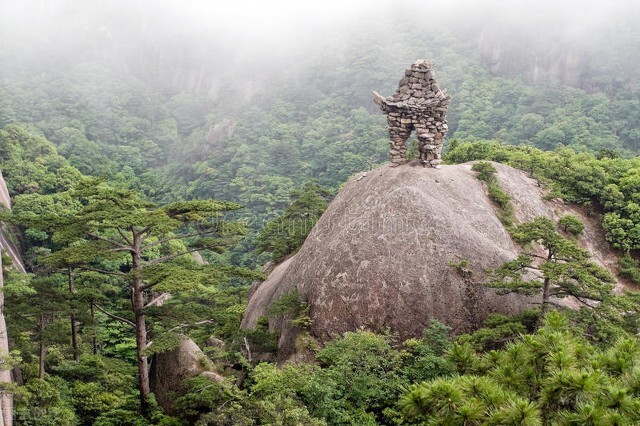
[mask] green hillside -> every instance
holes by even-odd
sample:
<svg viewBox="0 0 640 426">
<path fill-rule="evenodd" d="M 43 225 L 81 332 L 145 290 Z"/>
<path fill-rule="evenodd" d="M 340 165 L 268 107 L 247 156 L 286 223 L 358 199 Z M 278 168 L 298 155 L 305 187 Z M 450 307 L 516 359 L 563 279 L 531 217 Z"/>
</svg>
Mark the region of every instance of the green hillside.
<svg viewBox="0 0 640 426">
<path fill-rule="evenodd" d="M 14 424 L 29 425 L 446 425 L 640 424 L 639 286 L 640 281 L 640 35 L 637 5 L 623 1 L 616 8 L 576 3 L 525 5 L 461 0 L 448 7 L 411 1 L 396 8 L 364 4 L 228 6 L 219 10 L 205 2 L 110 2 L 100 5 L 34 0 L 0 6 L 0 167 L 14 206 L 0 213 L 1 222 L 13 228 L 28 274 L 18 274 L 3 251 L 4 300 L 10 352 L 1 356 L 4 371 L 13 370 L 14 382 L 1 385 L 14 402 Z M 574 244 L 584 226 L 573 217 L 543 229 L 546 234 L 527 241 L 548 241 L 549 261 L 539 268 L 542 277 L 578 299 L 579 309 L 534 309 L 514 317 L 491 316 L 475 334 L 455 336 L 446 325 L 432 321 L 423 336 L 401 342 L 395 335 L 355 330 L 322 344 L 310 335 L 309 305 L 295 293 L 286 293 L 252 331 L 240 328 L 251 283 L 265 279 L 273 265 L 296 253 L 332 198 L 349 178 L 387 162 L 386 117 L 372 101 L 371 90 L 391 95 L 406 66 L 421 58 L 434 62 L 439 84 L 451 96 L 445 162 L 496 161 L 524 171 L 558 203 L 572 204 L 601 227 L 617 276 L 629 291 L 618 294 L 597 292 L 614 280 Z M 171 412 L 160 407 L 146 385 L 149 359 L 176 348 L 185 335 L 197 343 L 208 358 L 205 368 L 226 378 L 217 382 L 199 375 L 182 383 Z M 268 327 L 269 321 L 289 321 L 304 332 L 295 346 L 307 357 L 282 366 L 275 363 L 279 335 Z M 508 198 L 491 177 L 490 165 L 475 167 L 512 237 L 523 244 L 527 224 L 513 224 Z M 520 257 L 500 268 L 503 289 L 537 294 L 541 286 L 513 278 L 525 265 Z M 464 274 L 466 258 L 451 263 L 452 270 Z"/>
</svg>

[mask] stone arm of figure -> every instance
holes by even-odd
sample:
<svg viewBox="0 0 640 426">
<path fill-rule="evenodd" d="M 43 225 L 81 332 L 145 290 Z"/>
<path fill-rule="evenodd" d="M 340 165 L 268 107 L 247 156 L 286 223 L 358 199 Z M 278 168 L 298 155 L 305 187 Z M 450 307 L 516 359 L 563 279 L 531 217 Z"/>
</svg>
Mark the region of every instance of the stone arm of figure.
<svg viewBox="0 0 640 426">
<path fill-rule="evenodd" d="M 440 106 L 441 103 L 450 99 L 449 95 L 442 91 L 438 91 L 436 94 L 436 98 L 422 101 L 423 103 L 416 105 L 409 105 L 403 101 L 395 102 L 384 97 L 375 91 L 372 91 L 374 103 L 378 105 L 385 111 L 390 107 L 400 108 L 418 111 L 424 111 L 435 106 Z"/>
<path fill-rule="evenodd" d="M 376 91 L 372 91 L 374 98 L 374 103 L 380 106 L 381 106 L 385 103 L 386 99 Z"/>
</svg>

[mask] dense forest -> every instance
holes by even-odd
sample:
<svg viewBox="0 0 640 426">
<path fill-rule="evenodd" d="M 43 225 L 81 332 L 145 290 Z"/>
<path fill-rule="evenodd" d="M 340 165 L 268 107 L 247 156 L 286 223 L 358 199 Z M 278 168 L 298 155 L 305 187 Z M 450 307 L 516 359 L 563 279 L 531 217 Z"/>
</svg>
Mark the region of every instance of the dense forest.
<svg viewBox="0 0 640 426">
<path fill-rule="evenodd" d="M 122 12 L 123 1 L 83 8 L 78 2 L 31 1 L 3 9 L 0 24 L 0 166 L 13 206 L 0 212 L 4 235 L 21 251 L 26 274 L 20 273 L 3 249 L 4 305 L 10 348 L 1 365 L 15 377 L 2 391 L 12 395 L 15 425 L 323 425 L 640 424 L 640 301 L 637 293 L 611 294 L 611 274 L 596 268 L 570 239 L 583 225 L 573 217 L 558 223 L 510 224 L 509 203 L 492 177 L 490 161 L 521 169 L 548 191 L 548 198 L 574 204 L 600 224 L 629 290 L 640 286 L 640 31 L 636 24 L 638 6 L 580 11 L 575 1 L 559 7 L 553 18 L 492 1 L 481 10 L 467 2 L 427 9 L 414 2 L 406 9 L 347 7 L 340 16 L 336 4 L 300 15 L 291 27 L 294 34 L 249 20 L 245 34 L 226 31 L 238 16 L 229 11 L 229 22 L 219 23 L 200 2 L 184 5 L 162 2 L 155 8 L 141 1 Z M 543 270 L 566 294 L 599 302 L 576 309 L 534 309 L 514 317 L 492 315 L 476 333 L 454 336 L 446 325 L 433 320 L 421 337 L 400 342 L 395 335 L 356 330 L 312 348 L 313 359 L 279 366 L 273 362 L 278 337 L 263 320 L 256 330 L 240 329 L 251 283 L 265 279 L 270 267 L 295 253 L 342 184 L 357 172 L 369 170 L 387 162 L 386 119 L 371 99 L 371 90 L 391 95 L 404 68 L 421 57 L 434 61 L 440 83 L 452 97 L 444 159 L 448 164 L 480 161 L 474 170 L 485 182 L 515 240 L 525 243 L 542 240 L 570 261 Z M 184 335 L 196 341 L 223 379 L 215 381 L 199 376 L 186 381 L 170 412 L 161 409 L 149 387 L 149 360 L 176 347 Z M 308 328 L 307 305 L 295 294 L 287 294 L 268 313 Z M 507 263 L 488 286 L 536 295 L 542 284 L 527 282 Z"/>
</svg>

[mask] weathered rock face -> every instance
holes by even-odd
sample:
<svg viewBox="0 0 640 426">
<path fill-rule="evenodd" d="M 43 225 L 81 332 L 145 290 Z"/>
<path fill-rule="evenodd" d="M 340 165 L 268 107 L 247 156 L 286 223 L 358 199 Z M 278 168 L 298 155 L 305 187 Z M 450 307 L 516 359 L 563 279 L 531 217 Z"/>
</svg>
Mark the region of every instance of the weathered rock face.
<svg viewBox="0 0 640 426">
<path fill-rule="evenodd" d="M 2 290 L 4 285 L 3 276 L 3 267 L 1 254 L 7 252 L 10 256 L 14 257 L 14 263 L 22 273 L 24 268 L 15 250 L 7 250 L 11 247 L 9 241 L 5 239 L 3 229 L 3 224 L 0 223 L 0 321 L 0 357 L 5 357 L 9 355 L 9 337 L 7 331 L 7 327 L 4 315 L 4 295 Z M 0 424 L 4 426 L 11 426 L 13 423 L 13 396 L 9 393 L 2 392 L 0 395 Z M 11 202 L 7 187 L 0 171 L 0 204 L 2 208 L 11 209 Z M 5 384 L 10 384 L 14 382 L 10 369 L 0 369 L 0 383 Z"/>
<path fill-rule="evenodd" d="M 424 165 L 436 167 L 441 163 L 441 152 L 444 140 L 448 127 L 446 119 L 446 113 L 450 99 L 438 86 L 432 64 L 424 60 L 420 60 L 412 64 L 398 84 L 398 88 L 392 96 L 385 98 L 374 91 L 374 101 L 387 114 L 387 118 L 390 141 L 390 149 L 389 153 L 391 162 L 395 164 L 401 164 L 407 161 L 406 150 L 406 141 L 414 130 L 418 136 L 420 157 Z"/>
<path fill-rule="evenodd" d="M 294 288 L 309 305 L 309 313 L 312 320 L 311 335 L 323 341 L 341 333 L 362 328 L 377 331 L 389 329 L 403 339 L 420 335 L 431 319 L 437 319 L 449 325 L 456 334 L 478 329 L 489 312 L 514 313 L 531 306 L 531 299 L 516 295 L 498 296 L 494 291 L 483 286 L 489 269 L 515 258 L 519 250 L 497 217 L 483 183 L 476 178 L 469 164 L 445 166 L 441 169 L 423 168 L 417 163 L 397 167 L 385 166 L 354 178 L 347 183 L 318 222 L 298 253 L 274 269 L 267 280 L 253 288 L 243 326 L 253 328 L 259 317 L 266 314 L 269 305 Z M 543 191 L 522 172 L 497 164 L 498 178 L 507 192 L 512 193 L 518 220 L 525 221 L 541 215 L 554 218 L 556 207 L 543 201 Z M 283 321 L 270 323 L 281 330 L 280 350 L 284 357 L 293 352 L 294 330 Z M 471 262 L 467 271 L 452 265 L 463 260 Z"/>
<path fill-rule="evenodd" d="M 211 370 L 212 363 L 193 340 L 184 337 L 176 348 L 168 352 L 156 354 L 151 365 L 150 374 L 150 385 L 158 403 L 168 414 L 174 414 L 174 403 L 176 398 L 184 394 L 184 388 L 182 384 L 184 380 L 201 375 L 215 381 L 223 382 L 224 378 Z"/>
<path fill-rule="evenodd" d="M 11 201 L 8 189 L 5 181 L 1 172 L 0 173 L 0 205 L 1 205 L 8 209 L 11 209 Z"/>
<path fill-rule="evenodd" d="M 13 265 L 19 272 L 24 273 L 26 272 L 22 259 L 21 253 L 18 247 L 13 244 L 10 239 L 5 236 L 6 230 L 0 222 L 0 249 L 12 258 Z M 10 195 L 5 181 L 1 172 L 0 173 L 0 209 L 4 208 L 8 209 L 12 208 Z M 7 231 L 11 232 L 11 228 Z"/>
</svg>

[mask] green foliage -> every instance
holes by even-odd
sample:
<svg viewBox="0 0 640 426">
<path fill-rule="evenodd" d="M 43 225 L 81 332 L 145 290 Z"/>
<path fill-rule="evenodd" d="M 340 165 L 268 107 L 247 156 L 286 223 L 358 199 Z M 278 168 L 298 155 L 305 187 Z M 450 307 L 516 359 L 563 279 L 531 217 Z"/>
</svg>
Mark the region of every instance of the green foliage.
<svg viewBox="0 0 640 426">
<path fill-rule="evenodd" d="M 89 422 L 97 417 L 101 414 L 110 410 L 116 407 L 121 403 L 120 398 L 107 391 L 103 388 L 98 383 L 92 382 L 85 383 L 81 382 L 74 382 L 72 390 L 72 403 L 76 413 L 83 423 Z"/>
<path fill-rule="evenodd" d="M 79 424 L 79 420 L 74 412 L 71 402 L 69 385 L 63 380 L 55 377 L 50 377 L 45 380 L 33 379 L 26 383 L 25 386 L 21 387 L 20 392 L 15 399 L 15 404 L 14 411 L 15 419 L 18 424 L 32 426 L 41 426 L 74 425 Z"/>
<path fill-rule="evenodd" d="M 484 351 L 497 350 L 518 339 L 524 334 L 532 332 L 536 329 L 540 315 L 538 311 L 534 310 L 527 310 L 520 314 L 512 316 L 506 316 L 498 314 L 491 314 L 486 318 L 482 328 L 471 334 L 466 334 L 458 337 L 456 340 L 456 345 L 468 345 L 476 351 Z"/>
<path fill-rule="evenodd" d="M 241 402 L 243 403 L 246 398 L 245 394 L 237 389 L 221 383 L 212 382 L 211 380 L 203 377 L 195 377 L 185 381 L 185 385 L 187 392 L 182 396 L 176 399 L 175 406 L 177 411 L 181 417 L 190 421 L 195 421 L 201 415 L 217 408 L 226 401 L 234 403 Z"/>
<path fill-rule="evenodd" d="M 195 235 L 176 245 L 169 242 L 146 248 L 143 280 L 173 295 L 163 306 L 144 308 L 156 345 L 178 330 L 202 341 L 212 334 L 230 341 L 247 337 L 252 347 L 275 350 L 276 339 L 264 318 L 256 331 L 238 332 L 247 297 L 244 282 L 257 274 L 226 264 L 259 265 L 270 255 L 277 262 L 297 251 L 326 206 L 327 192 L 319 186 L 335 188 L 353 173 L 384 162 L 388 143 L 383 116 L 369 101 L 371 87 L 390 94 L 402 61 L 427 55 L 438 63 L 438 75 L 454 97 L 449 113 L 449 162 L 480 160 L 504 162 L 524 170 L 551 189 L 551 195 L 602 212 L 608 242 L 629 255 L 621 259 L 621 274 L 637 279 L 640 161 L 624 158 L 639 150 L 640 108 L 632 82 L 635 75 L 633 26 L 615 21 L 619 49 L 600 49 L 601 66 L 581 70 L 579 83 L 590 92 L 560 85 L 530 84 L 523 79 L 496 78 L 485 69 L 470 48 L 473 29 L 452 37 L 446 29 L 405 24 L 371 44 L 373 33 L 362 33 L 310 53 L 293 71 L 278 79 L 263 72 L 264 82 L 240 88 L 231 86 L 205 63 L 197 68 L 223 82 L 217 95 L 224 105 L 191 90 L 197 77 L 174 64 L 170 50 L 150 72 L 137 63 L 150 57 L 125 48 L 137 66 L 105 64 L 98 37 L 90 30 L 81 41 L 99 54 L 80 55 L 82 63 L 65 60 L 64 69 L 47 65 L 31 73 L 21 65 L 29 61 L 6 60 L 0 98 L 0 162 L 10 190 L 34 280 L 9 271 L 5 290 L 9 332 L 20 354 L 27 384 L 16 404 L 19 424 L 171 425 L 181 421 L 153 414 L 151 420 L 140 417 L 132 384 L 135 341 L 131 328 L 95 309 L 97 305 L 130 321 L 131 264 L 125 253 L 86 235 L 87 225 L 99 223 L 95 235 L 123 243 L 115 227 L 154 225 L 157 234 L 146 237 L 147 243 L 216 228 L 216 237 Z M 405 421 L 393 402 L 409 381 L 432 380 L 453 370 L 474 372 L 475 385 L 500 389 L 489 402 L 469 392 L 470 384 L 459 379 L 453 389 L 442 383 L 428 392 L 451 394 L 459 404 L 455 413 L 440 405 L 447 422 L 516 424 L 549 410 L 548 424 L 637 422 L 638 373 L 634 346 L 623 342 L 600 360 L 597 348 L 577 345 L 570 334 L 554 323 L 545 332 L 558 338 L 531 336 L 537 315 L 517 319 L 489 318 L 484 329 L 450 346 L 444 328 L 433 322 L 423 338 L 396 344 L 387 337 L 358 332 L 328 344 L 318 356 L 323 367 L 257 365 L 243 389 L 197 380 L 184 402 L 183 419 L 208 424 L 399 424 Z M 602 298 L 607 279 L 568 244 L 553 242 L 556 252 L 571 253 L 572 261 L 547 265 L 542 272 L 560 284 L 556 289 L 600 300 L 598 309 L 583 309 L 570 315 L 573 325 L 596 341 L 609 342 L 638 326 L 635 295 Z M 512 225 L 510 201 L 488 170 L 479 172 L 506 225 Z M 220 253 L 244 232 L 235 218 L 249 219 L 255 237 L 263 256 L 254 256 L 251 238 L 229 254 Z M 71 312 L 79 319 L 81 362 L 71 361 L 68 323 Z M 188 249 L 207 250 L 204 266 L 185 256 L 150 264 Z M 36 380 L 38 342 L 47 346 L 45 383 Z M 274 315 L 291 315 L 307 326 L 304 304 L 295 302 Z M 81 183 L 81 173 L 108 179 L 94 192 Z M 65 277 L 56 273 L 72 265 L 77 292 L 68 292 Z M 516 281 L 522 292 L 538 293 L 541 283 Z M 228 199 L 246 205 L 242 211 L 227 203 L 193 200 L 200 198 Z M 80 272 L 79 264 L 111 273 Z M 610 37 L 590 37 L 597 49 Z M 534 265 L 530 255 L 511 266 Z M 66 221 L 70 228 L 53 230 L 47 226 Z M 157 75 L 169 76 L 176 85 L 166 84 Z M 95 336 L 97 356 L 89 357 Z M 467 264 L 452 264 L 463 274 Z M 496 138 L 499 142 L 481 142 L 478 138 Z M 15 52 L 29 50 L 25 42 Z M 514 69 L 523 64 L 507 60 Z M 319 183 L 301 184 L 315 177 Z M 150 199 L 166 207 L 151 206 Z"/>
<path fill-rule="evenodd" d="M 558 225 L 562 227 L 564 231 L 569 233 L 575 236 L 580 235 L 584 230 L 584 225 L 579 219 L 572 215 L 568 214 L 561 217 L 558 222 Z"/>
<path fill-rule="evenodd" d="M 258 252 L 270 252 L 273 261 L 279 262 L 299 249 L 304 242 L 307 236 L 328 205 L 326 199 L 330 193 L 316 182 L 308 182 L 300 190 L 292 193 L 294 201 L 283 213 L 275 219 L 267 223 L 257 236 L 256 241 Z"/>
<path fill-rule="evenodd" d="M 251 376 L 252 386 L 247 392 L 226 384 L 213 383 L 209 380 L 201 377 L 186 380 L 189 391 L 176 401 L 176 406 L 182 418 L 204 425 L 232 424 L 236 425 L 270 424 L 294 424 L 325 425 L 326 423 L 320 419 L 313 417 L 298 396 L 304 389 L 314 369 L 309 366 L 298 366 L 288 365 L 281 369 L 271 364 L 262 363 L 255 367 Z"/>
<path fill-rule="evenodd" d="M 35 193 L 50 194 L 71 188 L 80 177 L 80 173 L 74 168 L 70 166 L 66 159 L 58 155 L 52 143 L 42 137 L 30 133 L 20 126 L 11 124 L 0 130 L 0 160 L 2 164 L 2 173 L 6 181 L 10 193 L 13 197 L 18 194 Z"/>
<path fill-rule="evenodd" d="M 476 163 L 472 166 L 472 171 L 477 173 L 476 177 L 480 180 L 487 182 L 491 182 L 495 179 L 495 175 L 497 171 L 494 166 L 490 163 L 485 161 L 480 162 Z"/>
<path fill-rule="evenodd" d="M 510 146 L 488 141 L 458 143 L 456 147 L 446 154 L 449 162 L 464 162 L 476 160 L 499 161 L 527 171 L 533 177 L 547 184 L 551 190 L 550 197 L 560 197 L 569 202 L 581 204 L 604 211 L 603 226 L 606 232 L 606 237 L 613 247 L 628 252 L 640 249 L 640 244 L 638 228 L 640 221 L 638 205 L 638 172 L 640 165 L 638 158 L 629 159 L 604 157 L 600 158 L 588 153 L 580 153 L 566 148 L 551 152 L 545 152 L 526 146 Z"/>
<path fill-rule="evenodd" d="M 620 275 L 631 280 L 634 284 L 640 284 L 640 262 L 632 257 L 627 253 L 619 258 L 618 262 L 619 270 Z"/>
<path fill-rule="evenodd" d="M 512 231 L 513 238 L 521 244 L 537 243 L 545 250 L 541 260 L 533 251 L 521 255 L 516 259 L 504 264 L 494 271 L 492 281 L 487 285 L 497 289 L 502 294 L 513 292 L 532 295 L 541 294 L 541 302 L 543 313 L 548 306 L 551 297 L 561 298 L 571 296 L 590 307 L 589 301 L 602 301 L 610 295 L 613 288 L 614 279 L 609 272 L 589 260 L 590 254 L 575 243 L 562 237 L 557 231 L 554 223 L 549 218 L 537 217 L 534 221 L 518 225 Z M 537 277 L 532 279 L 528 277 L 531 271 L 538 272 Z"/>
<path fill-rule="evenodd" d="M 470 266 L 470 262 L 468 260 L 464 259 L 458 262 L 452 262 L 454 261 L 449 262 L 449 266 L 458 270 L 462 272 L 467 271 L 468 267 Z"/>
<path fill-rule="evenodd" d="M 402 386 L 407 384 L 401 373 L 401 360 L 400 353 L 392 348 L 388 338 L 368 332 L 346 332 L 343 338 L 328 343 L 317 355 L 318 360 L 326 367 L 323 371 L 322 378 L 329 383 L 333 383 L 337 390 L 351 407 L 350 410 L 367 412 L 382 420 L 384 408 L 388 405 L 388 401 L 396 398 Z"/>
<path fill-rule="evenodd" d="M 300 295 L 297 289 L 295 289 L 287 293 L 280 297 L 279 299 L 272 303 L 268 310 L 269 316 L 284 316 L 282 315 L 296 316 L 308 308 L 307 304 L 300 299 Z"/>
<path fill-rule="evenodd" d="M 640 401 L 629 377 L 634 375 L 640 359 L 637 342 L 629 338 L 619 340 L 611 349 L 601 350 L 592 346 L 581 337 L 574 334 L 566 319 L 555 312 L 547 316 L 544 326 L 533 334 L 524 335 L 500 350 L 480 354 L 473 374 L 462 364 L 458 364 L 460 375 L 447 378 L 438 378 L 412 386 L 400 399 L 400 406 L 407 420 L 429 424 L 573 424 L 569 422 L 594 422 L 598 424 L 608 424 L 614 419 L 623 419 L 631 424 L 639 420 Z M 463 346 L 453 346 L 448 355 L 454 360 L 462 360 Z"/>
<path fill-rule="evenodd" d="M 268 424 L 296 424 L 325 425 L 324 421 L 313 416 L 308 409 L 296 396 L 300 393 L 304 393 L 309 385 L 310 379 L 317 370 L 309 366 L 302 366 L 298 367 L 288 366 L 282 369 L 269 364 L 264 363 L 257 366 L 252 373 L 252 379 L 254 383 L 251 387 L 251 396 L 256 399 L 256 406 L 262 421 Z"/>
<path fill-rule="evenodd" d="M 392 404 L 411 380 L 428 378 L 450 373 L 454 367 L 443 358 L 450 345 L 447 327 L 434 320 L 429 328 L 425 330 L 423 338 L 409 340 L 399 349 L 394 348 L 389 337 L 363 331 L 347 333 L 342 337 L 329 342 L 317 354 L 317 363 L 288 363 L 280 367 L 267 363 L 260 363 L 251 370 L 243 390 L 224 383 L 213 383 L 203 378 L 195 378 L 188 381 L 189 392 L 177 402 L 181 416 L 193 424 L 307 424 L 314 425 L 337 424 L 396 424 L 400 419 L 400 414 Z"/>
<path fill-rule="evenodd" d="M 514 216 L 514 211 L 513 206 L 511 202 L 511 197 L 505 192 L 504 192 L 496 181 L 492 181 L 494 182 L 489 183 L 488 188 L 490 198 L 500 207 L 501 213 L 500 218 L 503 223 L 508 227 L 512 225 L 514 221 L 513 214 Z"/>
<path fill-rule="evenodd" d="M 414 386 L 400 399 L 400 405 L 405 416 L 410 420 L 423 422 L 427 424 L 447 424 L 456 425 L 479 424 L 501 424 L 542 425 L 539 407 L 520 397 L 515 393 L 503 388 L 499 383 L 488 377 L 464 376 L 448 379 L 437 379 Z"/>
<path fill-rule="evenodd" d="M 110 321 L 133 321 L 127 288 L 136 280 L 145 283 L 144 293 L 153 286 L 173 293 L 173 299 L 161 307 L 146 307 L 155 338 L 154 350 L 161 349 L 173 331 L 201 321 L 203 316 L 218 321 L 213 329 L 221 329 L 233 323 L 233 330 L 226 333 L 235 334 L 244 308 L 236 309 L 242 301 L 224 301 L 233 291 L 227 291 L 219 306 L 211 306 L 210 299 L 215 287 L 229 280 L 231 276 L 254 279 L 258 274 L 229 266 L 220 257 L 208 265 L 199 265 L 183 255 L 196 250 L 219 252 L 236 241 L 245 231 L 243 224 L 225 220 L 225 216 L 241 207 L 234 203 L 210 200 L 177 201 L 157 208 L 133 191 L 83 177 L 76 171 L 57 184 L 35 186 L 16 198 L 13 213 L 3 212 L 3 219 L 22 226 L 33 257 L 28 258 L 30 267 L 37 273 L 31 281 L 8 279 L 7 301 L 13 306 L 7 313 L 17 347 L 24 352 L 24 376 L 28 379 L 36 375 L 39 362 L 36 353 L 40 349 L 42 365 L 39 374 L 51 373 L 66 380 L 70 390 L 68 402 L 72 414 L 82 423 L 104 423 L 107 418 L 127 417 L 131 424 L 148 422 L 135 414 L 137 408 L 128 406 L 135 393 L 134 372 L 126 364 L 119 367 L 126 372 L 126 382 L 119 378 L 120 388 L 114 388 L 111 384 L 118 373 L 111 374 L 109 381 L 97 374 L 108 370 L 105 364 L 89 366 L 84 356 L 77 366 L 65 360 L 68 355 L 69 317 L 73 315 L 78 346 L 73 349 L 74 356 L 90 348 L 104 355 L 136 362 L 136 340 L 131 328 Z M 19 167 L 32 152 L 24 149 L 48 149 L 47 143 L 11 127 L 2 136 L 10 135 L 7 152 Z M 131 268 L 131 259 L 121 253 L 138 252 L 138 265 L 144 262 L 143 269 Z M 60 171 L 65 171 L 51 146 L 51 160 Z M 31 301 L 24 297 L 26 291 L 38 296 Z M 37 409 L 48 410 L 41 401 Z M 136 232 L 144 234 L 145 246 L 143 240 Z"/>
<path fill-rule="evenodd" d="M 450 349 L 451 345 L 448 335 L 449 327 L 433 319 L 428 327 L 424 331 L 422 339 L 411 339 L 404 342 L 401 354 L 403 361 L 402 373 L 410 383 L 434 378 L 452 373 L 454 369 L 453 365 L 449 361 L 444 358 L 444 354 Z"/>
<path fill-rule="evenodd" d="M 619 213 L 614 212 L 610 212 L 605 214 L 603 222 L 603 226 L 606 232 L 606 238 L 614 247 L 622 250 L 628 253 L 632 250 L 637 250 L 640 246 L 640 239 L 638 231 L 639 222 L 631 218 L 626 217 Z"/>
<path fill-rule="evenodd" d="M 247 338 L 251 345 L 252 351 L 263 352 L 276 352 L 278 343 L 278 337 L 276 332 L 269 330 L 269 321 L 267 317 L 261 317 L 257 322 L 255 330 L 243 330 L 239 333 L 243 338 Z"/>
<path fill-rule="evenodd" d="M 269 316 L 276 317 L 285 317 L 289 319 L 292 325 L 296 326 L 302 329 L 308 329 L 311 325 L 311 320 L 309 316 L 309 308 L 308 304 L 300 299 L 300 295 L 297 289 L 294 290 L 285 294 L 271 305 L 268 310 Z"/>
<path fill-rule="evenodd" d="M 514 211 L 510 196 L 502 190 L 495 176 L 496 170 L 490 162 L 481 161 L 472 165 L 472 171 L 477 172 L 477 178 L 487 183 L 488 192 L 491 199 L 500 209 L 500 220 L 508 227 L 512 225 L 514 220 Z"/>
</svg>

